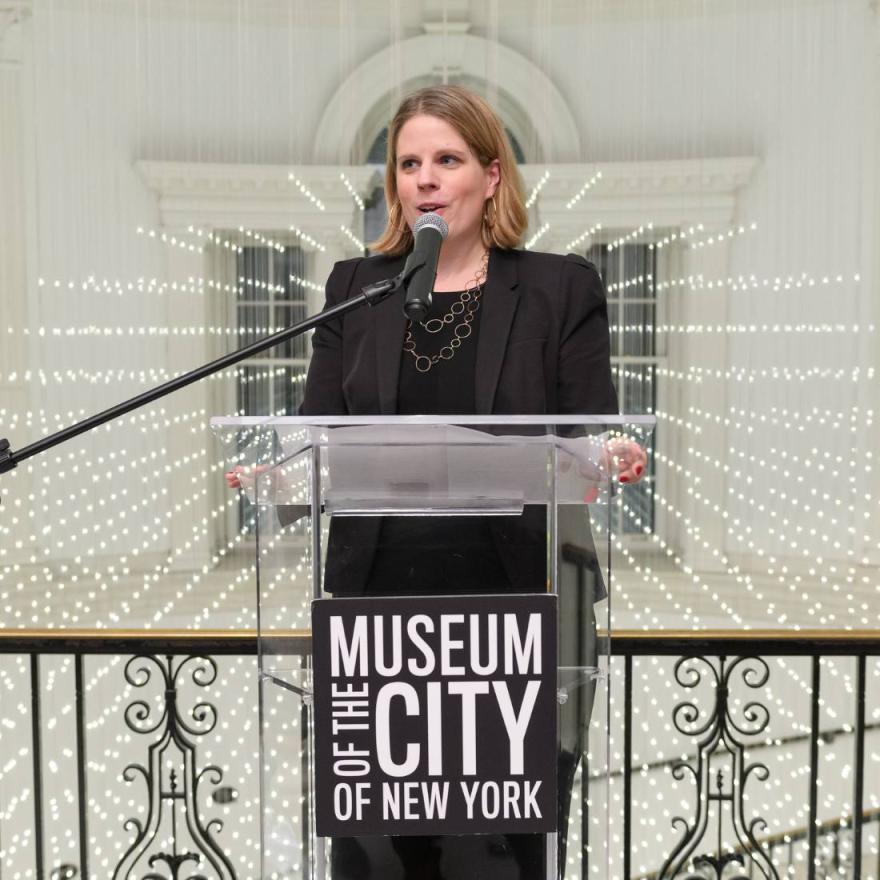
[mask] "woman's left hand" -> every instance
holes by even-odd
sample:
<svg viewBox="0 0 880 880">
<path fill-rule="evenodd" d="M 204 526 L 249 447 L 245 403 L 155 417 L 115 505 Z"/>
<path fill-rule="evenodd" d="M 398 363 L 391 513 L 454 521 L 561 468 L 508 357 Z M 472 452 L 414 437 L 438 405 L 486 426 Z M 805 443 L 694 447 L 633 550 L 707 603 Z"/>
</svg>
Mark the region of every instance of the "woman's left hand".
<svg viewBox="0 0 880 880">
<path fill-rule="evenodd" d="M 615 437 L 605 440 L 597 436 L 568 439 L 560 442 L 561 454 L 559 464 L 561 473 L 568 473 L 572 466 L 576 466 L 576 473 L 589 483 L 584 495 L 584 502 L 592 504 L 599 498 L 602 484 L 615 475 L 622 484 L 638 483 L 647 469 L 647 454 L 640 444 L 628 437 Z"/>
<path fill-rule="evenodd" d="M 620 483 L 638 483 L 646 471 L 647 457 L 645 450 L 635 441 L 627 437 L 614 437 L 606 442 L 605 449 L 610 465 L 611 473 L 616 475 Z"/>
</svg>

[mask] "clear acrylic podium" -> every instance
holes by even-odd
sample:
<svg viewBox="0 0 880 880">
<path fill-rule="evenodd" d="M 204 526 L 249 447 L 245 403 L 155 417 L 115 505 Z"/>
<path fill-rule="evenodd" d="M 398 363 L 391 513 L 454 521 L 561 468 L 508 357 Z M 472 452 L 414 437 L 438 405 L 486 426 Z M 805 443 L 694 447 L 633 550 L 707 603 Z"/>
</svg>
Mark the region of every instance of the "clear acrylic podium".
<svg viewBox="0 0 880 880">
<path fill-rule="evenodd" d="M 552 592 L 558 596 L 557 744 L 559 779 L 560 817 L 557 832 L 543 838 L 543 877 L 608 878 L 610 843 L 617 823 L 609 801 L 610 746 L 607 720 L 610 708 L 609 660 L 614 549 L 619 543 L 626 488 L 617 481 L 606 441 L 623 435 L 645 446 L 655 420 L 648 416 L 411 416 L 403 417 L 325 417 L 213 419 L 212 426 L 225 448 L 226 463 L 243 466 L 242 481 L 256 537 L 260 699 L 262 844 L 262 878 L 331 878 L 333 839 L 315 835 L 311 662 L 301 637 L 309 631 L 312 599 L 375 595 L 377 559 L 395 561 L 386 571 L 399 572 L 404 594 L 451 592 Z M 461 859 L 491 844 L 499 852 L 497 877 L 520 876 L 504 864 L 504 843 L 466 834 L 460 841 Z M 426 580 L 408 580 L 407 554 L 437 561 Z M 494 565 L 486 591 L 480 588 L 483 557 Z M 381 592 L 394 595 L 397 585 L 386 577 Z M 444 865 L 444 876 L 458 876 L 455 863 Z M 459 556 L 477 572 L 456 570 Z M 386 868 L 376 875 L 391 880 L 396 875 Z"/>
</svg>

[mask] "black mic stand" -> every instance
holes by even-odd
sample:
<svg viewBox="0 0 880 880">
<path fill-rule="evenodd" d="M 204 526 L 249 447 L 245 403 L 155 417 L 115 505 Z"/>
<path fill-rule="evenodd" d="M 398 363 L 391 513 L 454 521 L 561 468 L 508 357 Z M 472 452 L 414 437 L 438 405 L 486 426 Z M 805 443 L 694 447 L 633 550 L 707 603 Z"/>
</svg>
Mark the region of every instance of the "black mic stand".
<svg viewBox="0 0 880 880">
<path fill-rule="evenodd" d="M 292 326 L 206 364 L 165 383 L 52 434 L 14 453 L 7 439 L 0 439 L 0 474 L 11 471 L 21 462 L 129 412 L 297 336 L 332 319 L 367 304 L 373 306 L 406 287 L 412 277 L 426 262 L 422 259 L 413 261 L 413 265 L 406 265 L 400 275 L 365 286 L 360 294 Z"/>
</svg>

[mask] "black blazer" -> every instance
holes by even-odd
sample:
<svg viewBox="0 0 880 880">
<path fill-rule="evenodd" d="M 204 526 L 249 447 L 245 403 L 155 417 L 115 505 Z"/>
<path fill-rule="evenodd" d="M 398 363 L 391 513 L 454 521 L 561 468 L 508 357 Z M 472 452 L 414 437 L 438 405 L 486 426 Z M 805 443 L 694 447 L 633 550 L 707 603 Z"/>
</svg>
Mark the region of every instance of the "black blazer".
<svg viewBox="0 0 880 880">
<path fill-rule="evenodd" d="M 477 414 L 617 414 L 618 406 L 610 368 L 609 333 L 605 289 L 594 265 L 575 255 L 562 256 L 528 251 L 492 249 L 483 294 L 475 373 L 475 401 Z M 398 381 L 406 323 L 400 296 L 395 296 L 374 307 L 364 307 L 317 328 L 313 337 L 313 352 L 300 413 L 304 415 L 395 415 Z M 546 582 L 546 529 L 544 508 L 528 508 L 522 517 L 492 517 L 491 530 L 513 589 L 529 591 Z M 379 518 L 333 519 L 325 573 L 325 589 L 330 592 L 359 593 L 370 571 L 381 524 Z M 406 258 L 378 256 L 337 262 L 325 286 L 328 308 L 360 292 L 363 286 L 398 274 Z M 569 524 L 559 522 L 564 534 L 595 557 L 588 520 L 579 516 Z M 601 595 L 601 575 L 595 591 Z"/>
<path fill-rule="evenodd" d="M 595 266 L 575 255 L 562 256 L 526 251 L 492 249 L 482 300 L 480 333 L 477 342 L 475 397 L 477 414 L 617 414 L 618 404 L 610 373 L 608 321 L 604 288 Z M 314 352 L 308 374 L 301 413 L 307 415 L 395 415 L 398 381 L 406 323 L 399 295 L 373 307 L 365 307 L 316 329 L 313 339 Z M 380 256 L 337 262 L 326 285 L 328 307 L 359 293 L 364 285 L 398 274 L 405 259 Z"/>
</svg>

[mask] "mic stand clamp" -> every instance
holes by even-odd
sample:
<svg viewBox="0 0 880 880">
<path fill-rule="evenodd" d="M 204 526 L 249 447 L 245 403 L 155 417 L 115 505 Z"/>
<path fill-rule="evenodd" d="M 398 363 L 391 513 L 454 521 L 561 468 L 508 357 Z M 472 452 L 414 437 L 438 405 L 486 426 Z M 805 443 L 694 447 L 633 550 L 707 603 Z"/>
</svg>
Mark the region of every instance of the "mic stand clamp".
<svg viewBox="0 0 880 880">
<path fill-rule="evenodd" d="M 374 305 L 397 291 L 407 288 L 414 274 L 425 265 L 425 259 L 415 259 L 410 265 L 409 261 L 397 276 L 367 285 L 362 288 L 362 295 L 369 305 Z"/>
<path fill-rule="evenodd" d="M 399 289 L 401 284 L 401 275 L 388 279 L 373 283 L 362 288 L 362 293 L 368 305 L 372 306 L 383 300 L 389 295 Z"/>
<path fill-rule="evenodd" d="M 13 453 L 9 441 L 6 438 L 0 439 L 0 474 L 10 471 L 16 467 L 16 462 L 13 457 Z"/>
</svg>

